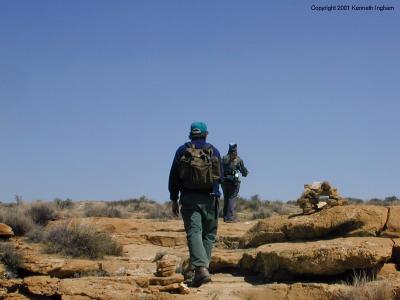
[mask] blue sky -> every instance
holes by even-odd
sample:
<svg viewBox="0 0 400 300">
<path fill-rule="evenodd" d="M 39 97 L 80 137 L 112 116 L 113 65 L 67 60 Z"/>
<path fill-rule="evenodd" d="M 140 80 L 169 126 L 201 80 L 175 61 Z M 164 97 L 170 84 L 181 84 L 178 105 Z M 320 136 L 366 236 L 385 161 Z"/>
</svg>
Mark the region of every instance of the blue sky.
<svg viewBox="0 0 400 300">
<path fill-rule="evenodd" d="M 3 1 L 0 7 L 0 201 L 12 201 L 15 193 L 27 200 L 61 198 L 114 200 L 146 195 L 159 201 L 168 200 L 167 182 L 170 165 L 176 148 L 186 141 L 191 121 L 201 120 L 208 124 L 210 141 L 225 154 L 229 142 L 237 142 L 240 154 L 251 173 L 242 183 L 241 196 L 260 194 L 262 198 L 288 200 L 298 197 L 305 182 L 328 179 L 345 195 L 366 198 L 400 195 L 399 175 L 400 49 L 400 6 L 398 1 L 387 1 L 383 4 L 396 6 L 395 12 L 313 12 L 310 5 L 327 1 L 26 1 Z M 356 0 L 356 4 L 382 4 Z"/>
</svg>

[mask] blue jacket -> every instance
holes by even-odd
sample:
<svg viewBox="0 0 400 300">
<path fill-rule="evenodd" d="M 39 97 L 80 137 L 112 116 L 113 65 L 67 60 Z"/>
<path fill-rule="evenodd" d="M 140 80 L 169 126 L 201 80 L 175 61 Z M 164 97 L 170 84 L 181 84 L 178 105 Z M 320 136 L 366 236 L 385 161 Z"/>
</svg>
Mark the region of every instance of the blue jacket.
<svg viewBox="0 0 400 300">
<path fill-rule="evenodd" d="M 169 179 L 169 184 L 170 200 L 175 201 L 179 200 L 179 193 L 186 193 L 182 188 L 182 183 L 179 177 L 178 167 L 179 161 L 181 157 L 184 153 L 187 147 L 185 142 L 185 144 L 179 147 L 176 152 L 173 161 L 170 172 Z M 209 193 L 214 193 L 216 197 L 220 197 L 219 185 L 222 180 L 223 172 L 222 162 L 219 151 L 213 145 L 213 156 L 217 157 L 220 162 L 221 174 L 221 178 L 219 182 L 215 182 L 212 191 L 209 191 Z M 208 143 L 206 143 L 205 139 L 195 139 L 190 141 L 197 149 L 201 148 Z"/>
</svg>

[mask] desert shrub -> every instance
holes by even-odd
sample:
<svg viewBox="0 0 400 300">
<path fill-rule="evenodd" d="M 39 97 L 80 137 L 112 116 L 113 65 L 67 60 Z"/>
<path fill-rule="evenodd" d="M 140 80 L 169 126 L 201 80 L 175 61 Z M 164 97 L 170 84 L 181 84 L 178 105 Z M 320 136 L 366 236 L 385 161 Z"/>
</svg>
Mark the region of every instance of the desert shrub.
<svg viewBox="0 0 400 300">
<path fill-rule="evenodd" d="M 28 232 L 27 232 L 26 236 L 29 242 L 38 243 L 42 242 L 44 240 L 45 234 L 45 230 L 43 226 L 37 225 L 36 225 Z"/>
<path fill-rule="evenodd" d="M 7 266 L 7 267 L 10 271 L 15 272 L 21 267 L 23 263 L 23 259 L 21 254 L 17 251 L 17 249 L 9 243 L 5 243 L 4 242 L 0 243 L 0 260 L 3 264 Z"/>
<path fill-rule="evenodd" d="M 91 225 L 73 224 L 61 223 L 49 228 L 44 238 L 44 242 L 46 245 L 47 252 L 52 253 L 60 253 L 68 256 L 77 257 L 86 257 L 92 259 L 98 259 L 104 257 L 104 255 L 122 255 L 122 247 L 117 242 L 113 240 L 109 234 L 97 232 L 95 228 Z"/>
<path fill-rule="evenodd" d="M 19 235 L 23 235 L 32 229 L 34 226 L 32 219 L 26 215 L 25 210 L 22 206 L 10 206 L 8 207 L 4 207 L 0 212 L 0 222 L 5 223 L 13 229 L 14 234 Z"/>
<path fill-rule="evenodd" d="M 376 282 L 372 276 L 372 278 L 364 273 L 353 274 L 353 279 L 348 290 L 339 299 L 350 300 L 389 300 L 394 299 L 394 288 L 391 282 L 384 280 L 376 280 Z"/>
<path fill-rule="evenodd" d="M 123 200 L 113 201 L 112 203 L 115 205 L 129 207 L 133 209 L 139 209 L 141 205 L 146 204 L 156 204 L 157 202 L 153 200 L 149 199 L 145 196 L 141 196 L 140 198 L 134 198 Z"/>
<path fill-rule="evenodd" d="M 146 215 L 146 218 L 153 219 L 162 219 L 166 220 L 167 219 L 171 219 L 175 218 L 175 217 L 172 212 L 172 204 L 171 202 L 167 202 L 163 204 L 155 203 L 150 209 L 149 207 L 148 211 Z"/>
<path fill-rule="evenodd" d="M 349 204 L 356 205 L 360 205 L 364 203 L 364 201 L 362 199 L 349 197 L 347 198 L 346 198 Z"/>
<path fill-rule="evenodd" d="M 55 198 L 53 201 L 54 204 L 60 209 L 68 209 L 73 207 L 74 205 L 74 204 L 71 199 L 68 198 L 64 200 L 59 198 Z"/>
<path fill-rule="evenodd" d="M 101 204 L 96 204 L 88 203 L 85 208 L 84 215 L 87 217 L 101 217 L 118 218 L 122 218 L 123 216 L 122 212 L 117 208 L 113 205 Z"/>
<path fill-rule="evenodd" d="M 267 208 L 262 208 L 257 211 L 252 213 L 251 219 L 255 220 L 256 219 L 263 219 L 271 217 L 271 211 Z"/>
<path fill-rule="evenodd" d="M 56 211 L 53 205 L 50 203 L 38 201 L 34 203 L 26 210 L 26 215 L 30 216 L 30 217 L 35 224 L 44 225 L 45 225 L 50 221 L 56 219 Z"/>
</svg>

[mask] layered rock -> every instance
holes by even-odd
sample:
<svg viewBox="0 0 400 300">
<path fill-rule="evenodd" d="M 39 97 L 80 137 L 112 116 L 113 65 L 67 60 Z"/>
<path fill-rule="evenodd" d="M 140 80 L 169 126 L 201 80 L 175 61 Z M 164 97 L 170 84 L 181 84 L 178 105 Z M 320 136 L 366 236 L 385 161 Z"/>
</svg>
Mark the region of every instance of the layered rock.
<svg viewBox="0 0 400 300">
<path fill-rule="evenodd" d="M 260 221 L 255 225 L 240 239 L 240 248 L 256 247 L 265 244 L 279 242 L 306 240 L 313 240 L 330 237 L 349 236 L 378 236 L 384 229 L 387 219 L 388 213 L 388 209 L 384 207 L 374 206 L 347 206 L 338 206 L 310 215 L 299 215 L 292 218 L 285 216 L 279 216 L 270 218 Z"/>
<path fill-rule="evenodd" d="M 279 243 L 260 246 L 256 249 L 257 255 L 249 257 L 245 253 L 243 259 L 254 260 L 254 270 L 262 275 L 265 280 L 272 280 L 291 279 L 296 277 L 313 276 L 329 276 L 341 274 L 356 269 L 379 269 L 383 264 L 391 259 L 393 243 L 390 239 L 367 237 L 354 237 L 350 238 L 340 238 L 331 240 L 300 243 Z"/>
</svg>

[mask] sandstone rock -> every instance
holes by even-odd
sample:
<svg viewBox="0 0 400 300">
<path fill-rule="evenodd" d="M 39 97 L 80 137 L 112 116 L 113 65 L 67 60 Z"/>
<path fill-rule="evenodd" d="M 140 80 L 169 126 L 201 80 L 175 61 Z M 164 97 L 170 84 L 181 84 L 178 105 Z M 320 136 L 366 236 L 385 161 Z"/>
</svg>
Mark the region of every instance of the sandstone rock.
<svg viewBox="0 0 400 300">
<path fill-rule="evenodd" d="M 142 237 L 152 244 L 155 245 L 166 247 L 170 247 L 181 246 L 186 244 L 186 236 L 182 233 L 168 232 L 170 233 L 158 232 L 157 233 L 147 234 L 142 235 Z"/>
<path fill-rule="evenodd" d="M 5 295 L 3 299 L 6 300 L 28 300 L 30 299 L 21 294 L 17 293 L 8 293 L 10 294 Z"/>
<path fill-rule="evenodd" d="M 240 262 L 243 256 L 244 251 L 242 250 L 227 250 L 223 251 L 219 250 L 216 249 L 213 254 L 211 259 L 209 268 L 211 272 L 218 272 L 222 270 L 239 268 L 240 266 Z"/>
<path fill-rule="evenodd" d="M 24 255 L 24 260 L 23 269 L 33 274 L 48 275 L 60 278 L 65 278 L 72 277 L 76 274 L 89 273 L 100 271 L 100 266 L 98 262 L 90 260 L 78 259 L 71 259 L 57 258 L 51 257 L 44 255 L 31 254 L 27 255 Z"/>
<path fill-rule="evenodd" d="M 397 269 L 396 264 L 392 263 L 385 263 L 382 268 L 378 271 L 377 276 L 378 279 L 389 279 L 398 277 L 400 280 L 400 272 L 397 271 Z"/>
<path fill-rule="evenodd" d="M 9 238 L 15 235 L 11 227 L 3 223 L 0 223 L 0 238 Z"/>
<path fill-rule="evenodd" d="M 175 274 L 175 270 L 170 270 L 166 271 L 158 271 L 156 272 L 156 276 L 163 277 L 169 277 Z"/>
<path fill-rule="evenodd" d="M 381 234 L 384 236 L 398 238 L 400 238 L 400 206 L 392 206 L 388 208 L 389 210 L 386 226 L 385 231 Z"/>
<path fill-rule="evenodd" d="M 260 221 L 249 230 L 241 239 L 240 244 L 240 248 L 256 247 L 260 245 L 269 243 L 313 239 L 330 237 L 351 236 L 377 236 L 383 229 L 387 219 L 388 209 L 384 207 L 374 206 L 363 206 L 350 205 L 346 206 L 339 206 L 324 210 L 311 215 L 302 215 L 291 218 L 284 216 L 273 217 Z"/>
<path fill-rule="evenodd" d="M 46 296 L 53 296 L 58 294 L 59 290 L 59 288 L 60 280 L 56 278 L 52 278 L 49 276 L 30 276 L 32 277 L 27 277 L 23 279 L 23 286 L 31 293 L 35 295 Z"/>
<path fill-rule="evenodd" d="M 19 287 L 22 283 L 22 279 L 0 279 L 0 287 L 10 289 L 18 289 Z"/>
<path fill-rule="evenodd" d="M 136 279 L 133 277 L 83 277 L 85 278 L 63 279 L 60 284 L 60 294 L 62 294 L 64 299 L 93 299 L 106 300 L 113 299 L 117 300 L 140 299 L 139 297 L 143 292 L 142 288 L 138 286 Z"/>
<path fill-rule="evenodd" d="M 175 283 L 180 283 L 184 281 L 184 279 L 183 275 L 179 274 L 174 274 L 173 276 L 167 277 L 156 277 L 154 276 L 149 278 L 149 284 L 151 285 L 155 285 L 166 286 Z"/>
<path fill-rule="evenodd" d="M 371 269 L 380 267 L 391 258 L 393 242 L 389 239 L 368 237 L 353 237 L 351 238 L 340 238 L 331 240 L 300 243 L 279 243 L 260 246 L 256 250 L 257 254 L 254 263 L 254 270 L 262 275 L 265 280 L 281 280 L 290 279 L 300 276 L 328 276 L 340 274 L 356 269 Z"/>
<path fill-rule="evenodd" d="M 180 287 L 180 284 L 178 283 L 174 283 L 169 285 L 163 286 L 150 286 L 150 290 L 154 292 L 154 291 L 163 292 L 170 292 L 179 291 Z"/>
</svg>

